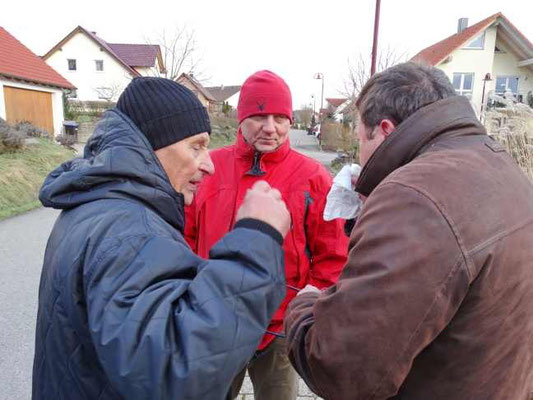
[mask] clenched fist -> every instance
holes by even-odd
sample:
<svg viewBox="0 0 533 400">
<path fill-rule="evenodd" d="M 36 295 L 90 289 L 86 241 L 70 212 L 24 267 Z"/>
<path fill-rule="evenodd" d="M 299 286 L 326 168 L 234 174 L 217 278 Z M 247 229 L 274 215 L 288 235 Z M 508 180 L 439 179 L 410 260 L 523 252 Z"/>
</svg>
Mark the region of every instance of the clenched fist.
<svg viewBox="0 0 533 400">
<path fill-rule="evenodd" d="M 273 189 L 266 181 L 257 181 L 247 192 L 243 202 L 236 215 L 236 221 L 246 218 L 253 218 L 267 223 L 280 232 L 283 237 L 285 237 L 290 227 L 290 215 L 278 189 Z"/>
</svg>

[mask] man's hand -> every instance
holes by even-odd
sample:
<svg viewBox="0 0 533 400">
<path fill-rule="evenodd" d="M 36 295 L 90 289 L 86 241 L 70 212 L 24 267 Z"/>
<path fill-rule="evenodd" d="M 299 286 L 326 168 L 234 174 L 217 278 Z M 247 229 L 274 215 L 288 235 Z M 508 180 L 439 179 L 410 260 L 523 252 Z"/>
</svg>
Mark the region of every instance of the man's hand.
<svg viewBox="0 0 533 400">
<path fill-rule="evenodd" d="M 267 223 L 280 232 L 283 237 L 285 237 L 290 227 L 290 215 L 280 193 L 277 189 L 272 189 L 268 183 L 264 181 L 258 181 L 247 192 L 243 202 L 236 215 L 236 221 L 246 218 L 253 218 Z"/>
</svg>

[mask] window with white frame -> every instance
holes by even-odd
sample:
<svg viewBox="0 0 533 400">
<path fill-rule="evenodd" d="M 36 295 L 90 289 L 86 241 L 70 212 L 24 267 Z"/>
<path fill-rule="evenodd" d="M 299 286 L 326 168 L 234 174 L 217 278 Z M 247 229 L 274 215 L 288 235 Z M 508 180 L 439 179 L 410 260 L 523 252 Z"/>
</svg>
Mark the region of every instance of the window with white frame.
<svg viewBox="0 0 533 400">
<path fill-rule="evenodd" d="M 71 71 L 76 71 L 77 69 L 76 59 L 68 59 L 68 70 Z"/>
<path fill-rule="evenodd" d="M 474 77 L 474 73 L 453 73 L 453 85 L 456 92 L 459 95 L 465 96 L 470 99 L 472 98 L 473 85 Z"/>
<path fill-rule="evenodd" d="M 483 33 L 470 42 L 465 46 L 462 48 L 469 49 L 484 49 L 484 45 L 485 33 L 484 31 Z"/>
<path fill-rule="evenodd" d="M 95 65 L 96 71 L 100 72 L 104 70 L 104 67 L 103 60 L 95 60 Z"/>
<path fill-rule="evenodd" d="M 518 84 L 519 76 L 497 76 L 495 84 L 495 93 L 501 95 L 505 94 L 508 91 L 512 92 L 514 96 L 518 96 Z"/>
</svg>

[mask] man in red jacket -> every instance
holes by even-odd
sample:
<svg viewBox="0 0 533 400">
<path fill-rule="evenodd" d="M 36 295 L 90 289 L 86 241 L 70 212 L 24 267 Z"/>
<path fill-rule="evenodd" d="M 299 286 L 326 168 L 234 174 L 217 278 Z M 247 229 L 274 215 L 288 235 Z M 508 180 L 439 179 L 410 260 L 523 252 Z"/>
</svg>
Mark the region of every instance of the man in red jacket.
<svg viewBox="0 0 533 400">
<path fill-rule="evenodd" d="M 320 289 L 327 288 L 335 283 L 346 260 L 347 250 L 347 239 L 343 231 L 343 220 L 324 221 L 323 214 L 327 194 L 332 182 L 330 174 L 320 163 L 291 149 L 289 139 L 289 133 L 292 120 L 292 102 L 290 90 L 282 78 L 269 71 L 259 71 L 248 78 L 242 86 L 237 110 L 239 123 L 236 144 L 213 151 L 211 155 L 216 171 L 215 175 L 206 177 L 199 187 L 193 203 L 186 211 L 186 223 L 185 236 L 194 251 L 202 257 L 207 257 L 212 246 L 234 226 L 236 213 L 248 189 L 258 180 L 264 180 L 280 191 L 292 217 L 292 227 L 284 242 L 285 271 L 288 288 L 286 297 L 273 319 L 255 355 L 248 365 L 248 371 L 254 387 L 255 398 L 261 400 L 291 400 L 297 398 L 298 378 L 286 355 L 282 330 L 286 307 L 300 289 L 309 284 Z M 246 370 L 236 377 L 232 389 L 232 397 L 238 395 Z M 246 304 L 235 304 L 235 307 L 246 307 Z"/>
</svg>

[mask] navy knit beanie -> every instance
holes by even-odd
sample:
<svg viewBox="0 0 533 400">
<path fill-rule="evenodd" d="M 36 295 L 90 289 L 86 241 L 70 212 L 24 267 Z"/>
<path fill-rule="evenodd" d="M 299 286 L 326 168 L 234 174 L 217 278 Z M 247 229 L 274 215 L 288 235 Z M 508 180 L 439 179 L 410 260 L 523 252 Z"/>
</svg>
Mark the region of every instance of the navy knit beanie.
<svg viewBox="0 0 533 400">
<path fill-rule="evenodd" d="M 132 80 L 118 99 L 117 108 L 131 119 L 146 137 L 155 151 L 188 137 L 204 132 L 211 133 L 209 117 L 205 108 L 190 90 L 176 82 L 168 79 L 155 77 L 137 77 Z"/>
</svg>

